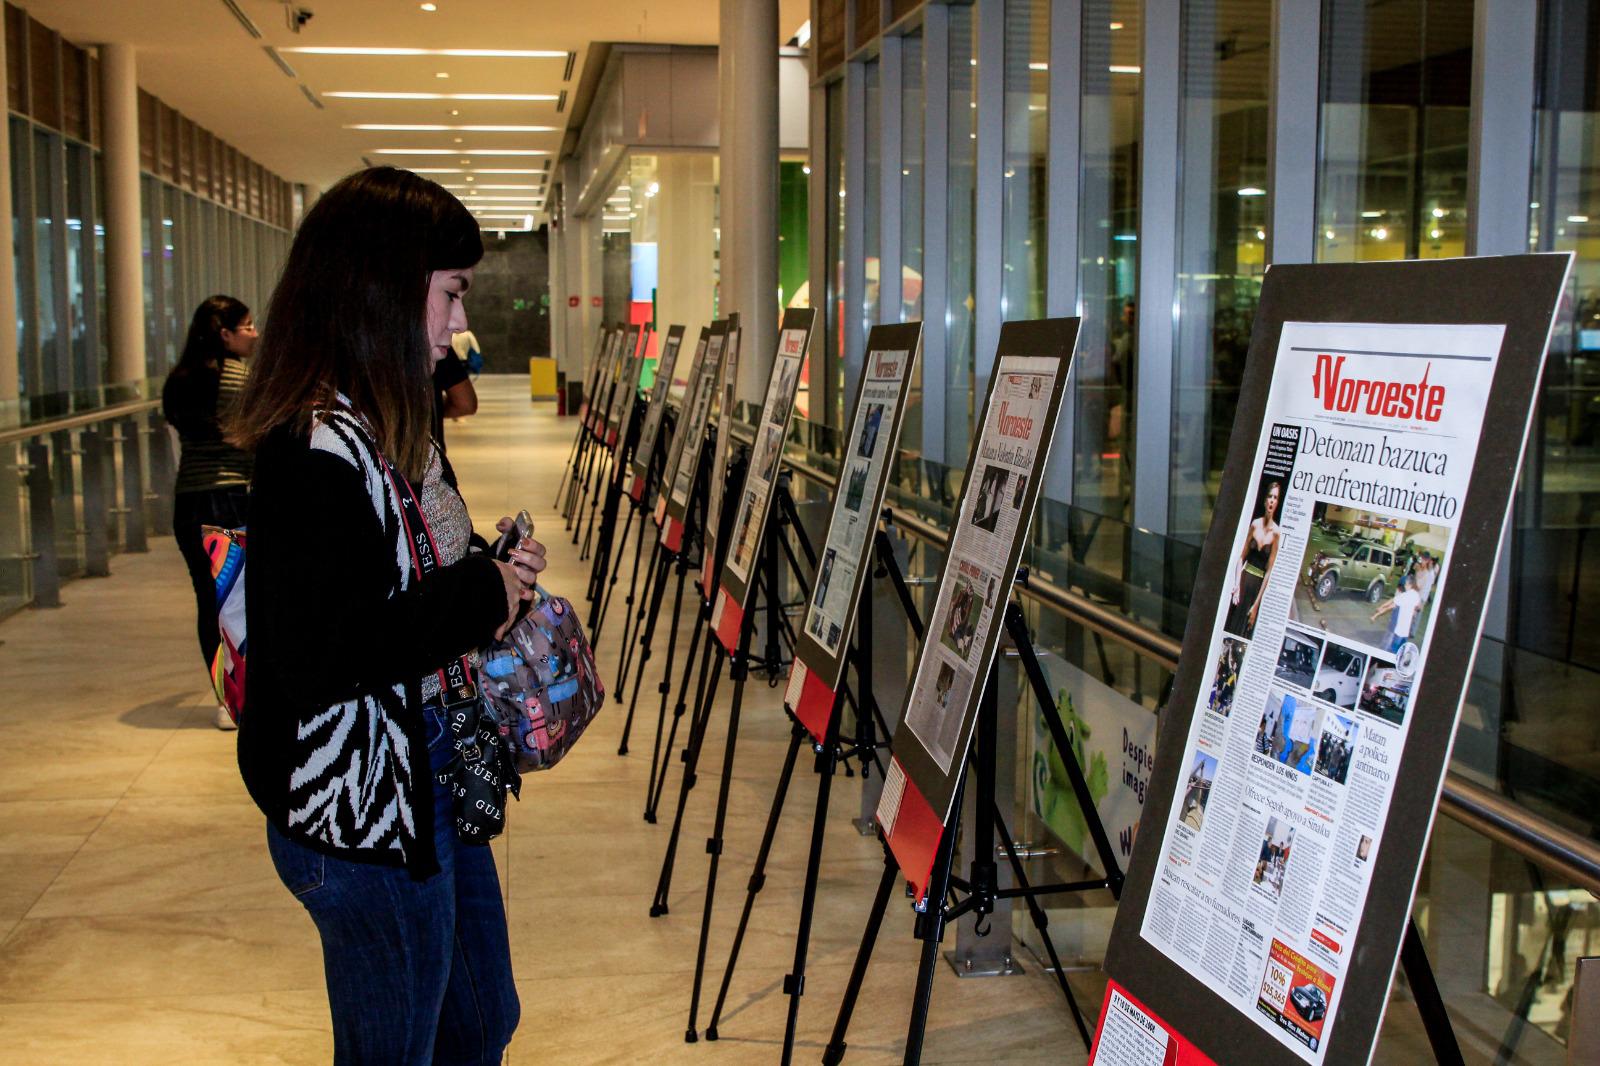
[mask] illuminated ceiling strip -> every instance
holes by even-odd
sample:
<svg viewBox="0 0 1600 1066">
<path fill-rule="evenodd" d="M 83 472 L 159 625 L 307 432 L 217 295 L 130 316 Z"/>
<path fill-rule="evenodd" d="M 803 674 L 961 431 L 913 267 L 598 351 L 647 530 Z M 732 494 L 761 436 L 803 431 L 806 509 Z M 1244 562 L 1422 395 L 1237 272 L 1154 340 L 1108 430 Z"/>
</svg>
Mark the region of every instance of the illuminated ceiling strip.
<svg viewBox="0 0 1600 1066">
<path fill-rule="evenodd" d="M 569 52 L 552 50 L 476 49 L 432 49 L 397 47 L 305 46 L 284 48 L 280 51 L 304 54 L 353 56 L 440 56 L 470 58 L 554 58 L 565 59 Z"/>
<path fill-rule="evenodd" d="M 500 168 L 465 168 L 461 167 L 445 168 L 413 167 L 408 169 L 417 174 L 456 174 L 517 175 L 544 175 L 545 171 L 538 169 Z"/>
<path fill-rule="evenodd" d="M 523 190 L 536 191 L 540 189 L 542 185 L 530 183 L 526 184 L 445 184 L 441 187 L 451 190 Z"/>
<path fill-rule="evenodd" d="M 545 125 L 470 125 L 364 123 L 362 124 L 347 124 L 343 128 L 356 130 L 402 132 L 488 132 L 535 133 L 556 132 L 556 127 Z"/>
<path fill-rule="evenodd" d="M 532 93 L 438 93 L 416 92 L 350 91 L 329 91 L 320 94 L 325 97 L 349 99 L 392 100 L 444 100 L 491 101 L 553 102 L 559 99 L 558 94 Z"/>
<path fill-rule="evenodd" d="M 373 154 L 384 155 L 416 155 L 445 156 L 474 155 L 497 156 L 546 156 L 550 154 L 548 150 L 532 149 L 462 149 L 440 148 L 381 148 L 373 150 Z"/>
</svg>

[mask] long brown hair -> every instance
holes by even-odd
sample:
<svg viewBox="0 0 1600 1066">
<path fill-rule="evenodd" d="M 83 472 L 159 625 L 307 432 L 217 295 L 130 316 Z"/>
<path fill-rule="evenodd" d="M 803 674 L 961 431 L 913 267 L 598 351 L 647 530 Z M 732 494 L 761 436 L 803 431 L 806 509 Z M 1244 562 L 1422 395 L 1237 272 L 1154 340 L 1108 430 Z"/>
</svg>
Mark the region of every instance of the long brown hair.
<svg viewBox="0 0 1600 1066">
<path fill-rule="evenodd" d="M 332 403 L 336 391 L 369 423 L 381 452 L 407 477 L 419 481 L 426 469 L 431 431 L 432 371 L 425 316 L 429 273 L 471 267 L 483 257 L 483 246 L 477 222 L 461 201 L 435 183 L 396 167 L 375 167 L 351 174 L 324 193 L 302 221 L 269 304 L 270 312 L 230 434 L 240 446 L 253 449 L 277 426 L 288 424 L 301 433 L 309 427 L 313 406 Z"/>
</svg>

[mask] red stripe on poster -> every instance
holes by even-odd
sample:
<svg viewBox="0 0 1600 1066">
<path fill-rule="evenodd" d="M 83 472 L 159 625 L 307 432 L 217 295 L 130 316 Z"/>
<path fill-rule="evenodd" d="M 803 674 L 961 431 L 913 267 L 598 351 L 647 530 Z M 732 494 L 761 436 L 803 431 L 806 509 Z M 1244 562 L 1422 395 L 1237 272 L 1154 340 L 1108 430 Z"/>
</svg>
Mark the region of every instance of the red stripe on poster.
<svg viewBox="0 0 1600 1066">
<path fill-rule="evenodd" d="M 735 651 L 744 614 L 743 609 L 731 593 L 724 588 L 721 592 L 722 600 L 714 618 L 715 631 L 719 641 L 730 654 Z"/>
<path fill-rule="evenodd" d="M 1213 1061 L 1114 980 L 1108 980 L 1089 1061 L 1090 1066 L 1217 1066 Z"/>
<path fill-rule="evenodd" d="M 944 830 L 941 819 L 913 782 L 907 776 L 901 802 L 888 842 L 902 873 L 915 889 L 916 899 L 920 903 L 927 893 L 931 872 Z"/>
<path fill-rule="evenodd" d="M 644 478 L 636 475 L 633 478 L 628 490 L 629 497 L 637 503 L 642 502 L 642 498 L 644 487 Z"/>
<path fill-rule="evenodd" d="M 668 516 L 662 535 L 662 546 L 669 551 L 675 552 L 680 551 L 684 529 L 683 523 Z"/>
<path fill-rule="evenodd" d="M 797 718 L 805 727 L 817 743 L 824 743 L 836 701 L 836 693 L 826 685 L 815 671 L 807 671 L 803 679 L 799 698 L 791 708 Z"/>
</svg>

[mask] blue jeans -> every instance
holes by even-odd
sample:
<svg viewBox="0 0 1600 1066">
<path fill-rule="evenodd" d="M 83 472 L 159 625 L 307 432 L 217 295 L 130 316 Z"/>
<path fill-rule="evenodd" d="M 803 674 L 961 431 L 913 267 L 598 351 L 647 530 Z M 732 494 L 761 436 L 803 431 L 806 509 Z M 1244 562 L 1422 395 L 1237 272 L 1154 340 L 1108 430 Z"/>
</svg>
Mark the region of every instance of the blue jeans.
<svg viewBox="0 0 1600 1066">
<path fill-rule="evenodd" d="M 430 762 L 435 774 L 434 799 L 435 840 L 441 872 L 420 883 L 403 869 L 331 858 L 290 840 L 268 823 L 268 847 L 281 880 L 309 911 L 321 937 L 335 1044 L 335 1064 L 411 1065 L 498 1064 L 519 1020 L 520 1006 L 512 978 L 506 918 L 493 856 L 488 846 L 460 844 L 454 829 L 449 788 L 436 783 L 437 770 L 451 758 L 452 745 L 441 708 L 424 707 Z"/>
</svg>

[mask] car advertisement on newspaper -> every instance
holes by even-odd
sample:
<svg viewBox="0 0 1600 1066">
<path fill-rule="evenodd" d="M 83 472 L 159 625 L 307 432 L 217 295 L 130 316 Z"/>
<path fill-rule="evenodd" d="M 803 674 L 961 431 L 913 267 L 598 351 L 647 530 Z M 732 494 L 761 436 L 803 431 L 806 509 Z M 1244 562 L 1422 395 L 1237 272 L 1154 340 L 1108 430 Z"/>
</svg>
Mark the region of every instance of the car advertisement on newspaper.
<svg viewBox="0 0 1600 1066">
<path fill-rule="evenodd" d="M 1307 1063 L 1320 1063 L 1339 1016 L 1342 986 L 1362 917 L 1408 731 L 1410 699 L 1427 670 L 1437 607 L 1451 574 L 1453 545 L 1505 329 L 1502 325 L 1284 324 L 1244 514 L 1237 514 L 1221 601 L 1211 621 L 1209 653 L 1140 936 Z M 982 589 L 981 567 L 974 565 L 973 593 Z"/>
</svg>

